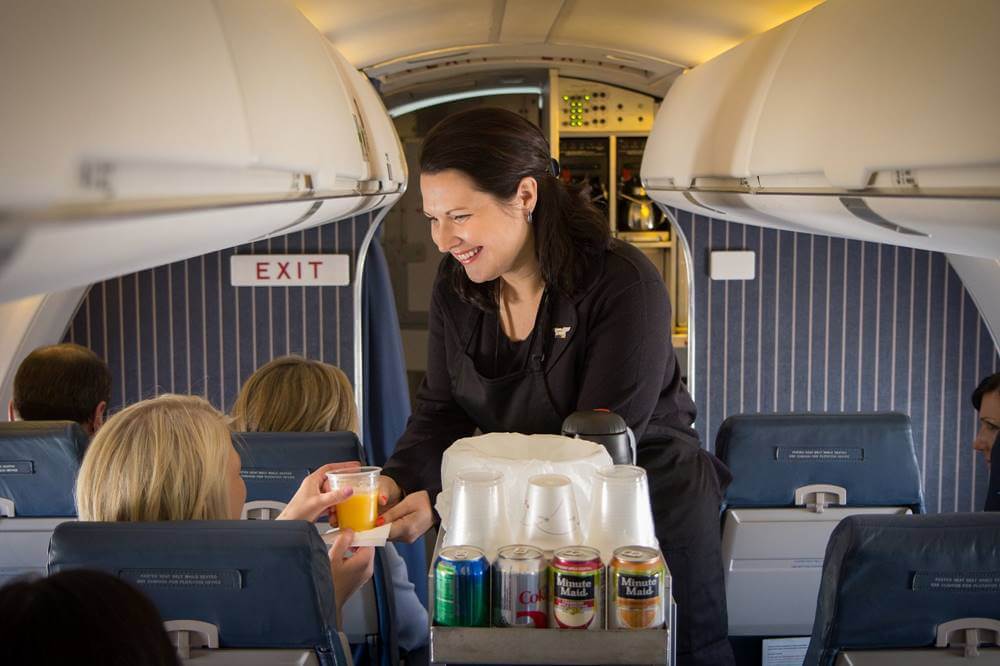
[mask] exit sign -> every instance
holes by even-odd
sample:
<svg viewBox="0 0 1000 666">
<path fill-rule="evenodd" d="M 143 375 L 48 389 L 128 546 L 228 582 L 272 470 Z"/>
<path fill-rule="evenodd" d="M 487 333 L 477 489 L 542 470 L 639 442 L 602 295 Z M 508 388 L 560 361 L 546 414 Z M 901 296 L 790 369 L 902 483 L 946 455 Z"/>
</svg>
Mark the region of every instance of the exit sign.
<svg viewBox="0 0 1000 666">
<path fill-rule="evenodd" d="M 313 255 L 233 255 L 230 259 L 231 285 L 236 286 L 259 286 L 263 287 L 286 286 L 346 286 L 350 284 L 350 256 L 342 254 L 317 254 Z"/>
</svg>

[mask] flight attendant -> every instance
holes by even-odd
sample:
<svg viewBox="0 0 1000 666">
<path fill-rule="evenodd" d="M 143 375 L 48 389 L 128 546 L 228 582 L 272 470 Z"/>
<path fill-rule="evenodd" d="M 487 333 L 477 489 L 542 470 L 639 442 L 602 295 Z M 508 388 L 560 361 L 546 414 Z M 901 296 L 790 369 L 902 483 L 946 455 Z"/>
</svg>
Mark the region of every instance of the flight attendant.
<svg viewBox="0 0 1000 666">
<path fill-rule="evenodd" d="M 638 439 L 638 464 L 647 469 L 658 538 L 672 573 L 679 610 L 679 664 L 726 664 L 734 661 L 728 642 L 718 509 L 729 471 L 701 447 L 691 426 L 696 412 L 672 347 L 670 307 L 664 283 L 654 266 L 637 248 L 611 238 L 606 219 L 559 177 L 541 129 L 516 114 L 500 109 L 476 109 L 449 116 L 429 132 L 420 157 L 422 205 L 433 241 L 445 256 L 436 279 L 430 308 L 428 370 L 417 396 L 415 411 L 384 470 L 385 521 L 393 521 L 392 538 L 413 541 L 433 524 L 432 501 L 441 489 L 440 469 L 443 451 L 460 438 L 481 432 L 560 433 L 563 419 L 576 410 L 606 408 L 624 417 Z"/>
</svg>

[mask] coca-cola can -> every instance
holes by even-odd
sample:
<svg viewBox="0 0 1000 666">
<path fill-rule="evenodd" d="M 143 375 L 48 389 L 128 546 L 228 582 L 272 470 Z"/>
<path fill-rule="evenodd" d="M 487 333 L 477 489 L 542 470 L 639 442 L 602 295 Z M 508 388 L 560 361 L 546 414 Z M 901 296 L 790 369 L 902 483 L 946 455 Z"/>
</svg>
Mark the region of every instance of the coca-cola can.
<svg viewBox="0 0 1000 666">
<path fill-rule="evenodd" d="M 547 582 L 547 561 L 542 551 L 535 547 L 527 545 L 510 545 L 499 549 L 494 567 L 493 594 L 493 626 L 498 627 L 517 626 L 521 627 L 546 628 L 548 623 Z"/>
</svg>

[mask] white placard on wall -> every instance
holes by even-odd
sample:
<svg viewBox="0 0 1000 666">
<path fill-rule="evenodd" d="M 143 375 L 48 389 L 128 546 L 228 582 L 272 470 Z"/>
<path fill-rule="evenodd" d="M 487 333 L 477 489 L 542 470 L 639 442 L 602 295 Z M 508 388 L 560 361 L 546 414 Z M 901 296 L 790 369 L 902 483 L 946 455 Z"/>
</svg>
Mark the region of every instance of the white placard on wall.
<svg viewBox="0 0 1000 666">
<path fill-rule="evenodd" d="M 264 287 L 287 286 L 346 286 L 350 284 L 350 256 L 343 254 L 311 254 L 307 255 L 233 255 L 230 259 L 230 278 L 232 286 L 259 286 Z"/>
<path fill-rule="evenodd" d="M 711 251 L 710 256 L 710 276 L 712 280 L 753 280 L 755 276 L 755 251 Z"/>
</svg>

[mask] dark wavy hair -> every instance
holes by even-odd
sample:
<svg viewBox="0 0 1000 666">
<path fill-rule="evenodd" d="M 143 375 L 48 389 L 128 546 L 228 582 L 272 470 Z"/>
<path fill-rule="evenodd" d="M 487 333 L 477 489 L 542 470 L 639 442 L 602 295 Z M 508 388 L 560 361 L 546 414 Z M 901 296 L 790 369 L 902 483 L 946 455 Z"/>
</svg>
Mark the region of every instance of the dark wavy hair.
<svg viewBox="0 0 1000 666">
<path fill-rule="evenodd" d="M 425 138 L 420 157 L 420 172 L 431 174 L 453 169 L 470 177 L 478 189 L 506 202 L 514 198 L 521 179 L 532 176 L 537 182 L 538 196 L 531 218 L 535 236 L 535 251 L 545 284 L 570 297 L 575 293 L 598 257 L 608 248 L 611 238 L 609 224 L 602 214 L 581 195 L 579 189 L 561 181 L 554 172 L 547 139 L 538 127 L 516 113 L 498 108 L 479 108 L 452 114 L 434 126 Z M 458 261 L 450 256 L 444 259 L 444 276 L 461 298 L 485 310 L 495 310 L 497 306 L 495 282 L 477 284 L 471 281 Z"/>
<path fill-rule="evenodd" d="M 1000 392 L 1000 373 L 995 373 L 983 379 L 971 395 L 971 403 L 977 412 L 981 409 L 982 399 L 986 394 L 994 392 Z"/>
<path fill-rule="evenodd" d="M 111 399 L 111 376 L 107 364 L 88 348 L 72 343 L 64 343 L 37 348 L 31 352 L 20 365 L 16 373 L 13 386 L 13 401 L 15 409 L 23 420 L 69 420 L 84 424 L 92 418 L 100 402 L 108 403 Z"/>
<path fill-rule="evenodd" d="M 60 572 L 44 578 L 16 579 L 0 589 L 0 660 L 5 666 L 26 666 L 30 664 L 66 664 L 116 666 L 180 666 L 177 654 L 169 639 L 156 606 L 140 591 L 117 577 L 104 572 L 75 569 Z"/>
</svg>

